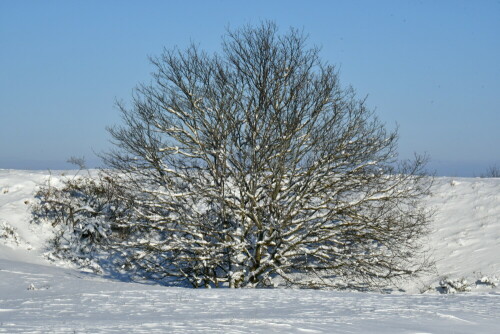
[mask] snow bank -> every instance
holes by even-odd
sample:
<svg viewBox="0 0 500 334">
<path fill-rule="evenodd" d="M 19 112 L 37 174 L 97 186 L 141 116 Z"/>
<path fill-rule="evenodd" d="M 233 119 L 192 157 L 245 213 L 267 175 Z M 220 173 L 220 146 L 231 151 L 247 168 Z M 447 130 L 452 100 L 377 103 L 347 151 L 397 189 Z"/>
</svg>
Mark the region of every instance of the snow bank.
<svg viewBox="0 0 500 334">
<path fill-rule="evenodd" d="M 434 256 L 437 262 L 438 273 L 455 277 L 468 276 L 474 273 L 488 275 L 500 275 L 500 178 L 495 179 L 467 178 L 438 178 L 433 189 L 433 195 L 429 200 L 429 204 L 436 210 L 430 238 L 430 243 L 434 251 Z"/>
<path fill-rule="evenodd" d="M 432 191 L 432 196 L 427 199 L 427 206 L 435 212 L 429 239 L 429 246 L 432 256 L 436 262 L 436 272 L 428 274 L 404 288 L 415 293 L 430 286 L 432 289 L 437 286 L 439 281 L 448 280 L 466 280 L 472 291 L 473 289 L 491 288 L 491 284 L 480 281 L 491 281 L 491 283 L 499 283 L 500 275 L 500 178 L 458 178 L 438 177 L 435 181 Z"/>
</svg>

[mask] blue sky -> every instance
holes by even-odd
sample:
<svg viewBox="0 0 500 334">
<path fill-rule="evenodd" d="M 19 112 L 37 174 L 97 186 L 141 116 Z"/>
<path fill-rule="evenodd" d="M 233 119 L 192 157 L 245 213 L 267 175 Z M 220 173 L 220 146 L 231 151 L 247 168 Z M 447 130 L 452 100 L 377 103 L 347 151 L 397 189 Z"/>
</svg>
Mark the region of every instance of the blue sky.
<svg viewBox="0 0 500 334">
<path fill-rule="evenodd" d="M 95 153 L 108 150 L 111 146 L 105 127 L 121 122 L 114 100 L 129 101 L 134 87 L 141 82 L 148 82 L 153 68 L 146 57 L 160 54 L 163 48 L 183 47 L 193 41 L 212 53 L 219 50 L 221 38 L 227 27 L 236 28 L 246 24 L 258 24 L 263 20 L 274 20 L 283 32 L 291 26 L 303 29 L 309 36 L 309 44 L 322 46 L 322 59 L 339 66 L 342 84 L 353 86 L 361 96 L 368 95 L 368 103 L 389 129 L 399 125 L 399 150 L 402 158 L 411 157 L 414 152 L 430 154 L 429 169 L 439 175 L 460 176 L 477 176 L 494 164 L 500 165 L 500 1 L 278 1 L 150 1 L 28 1 L 0 0 L 0 168 L 37 169 L 55 169 L 72 168 L 65 161 L 72 156 L 85 157 L 91 167 L 99 163 Z"/>
</svg>

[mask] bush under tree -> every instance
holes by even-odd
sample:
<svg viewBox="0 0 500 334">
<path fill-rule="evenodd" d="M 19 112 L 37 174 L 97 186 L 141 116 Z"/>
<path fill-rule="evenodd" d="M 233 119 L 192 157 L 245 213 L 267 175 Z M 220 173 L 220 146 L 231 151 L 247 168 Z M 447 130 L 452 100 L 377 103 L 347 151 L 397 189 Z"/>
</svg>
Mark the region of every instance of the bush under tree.
<svg viewBox="0 0 500 334">
<path fill-rule="evenodd" d="M 431 179 L 422 172 L 426 160 L 418 156 L 413 161 L 399 162 L 396 151 L 397 133 L 388 131 L 352 88 L 341 87 L 335 67 L 321 61 L 318 48 L 307 48 L 304 35 L 293 29 L 282 35 L 273 23 L 264 23 L 255 28 L 249 26 L 226 33 L 220 54 L 209 55 L 194 45 L 184 50 L 165 50 L 162 55 L 151 60 L 156 69 L 152 82 L 138 87 L 130 104 L 118 103 L 124 124 L 109 129 L 117 149 L 103 156 L 109 168 L 106 172 L 116 190 L 112 193 L 130 209 L 123 223 L 129 230 L 140 231 L 125 238 L 111 238 L 110 249 L 120 252 L 127 260 L 127 268 L 162 282 L 185 284 L 195 287 L 265 287 L 279 285 L 306 287 L 343 287 L 364 288 L 415 275 L 429 264 L 421 255 L 421 238 L 427 233 L 429 214 L 420 204 L 420 199 L 428 193 Z"/>
<path fill-rule="evenodd" d="M 131 208 L 122 200 L 123 196 L 117 194 L 118 188 L 113 181 L 101 174 L 96 174 L 50 177 L 45 184 L 41 185 L 35 194 L 36 201 L 31 207 L 33 215 L 31 220 L 36 224 L 50 223 L 53 228 L 53 235 L 49 243 L 50 257 L 68 259 L 75 262 L 83 267 L 89 267 L 99 272 L 105 264 L 98 259 L 108 255 L 109 246 L 124 238 L 124 234 L 130 234 L 127 227 L 130 219 Z"/>
</svg>

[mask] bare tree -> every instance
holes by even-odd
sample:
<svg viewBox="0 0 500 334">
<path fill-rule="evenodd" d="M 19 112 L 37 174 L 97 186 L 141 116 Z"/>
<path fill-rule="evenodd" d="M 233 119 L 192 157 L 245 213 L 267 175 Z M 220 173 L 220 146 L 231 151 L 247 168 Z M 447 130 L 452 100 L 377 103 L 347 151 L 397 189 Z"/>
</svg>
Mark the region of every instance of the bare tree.
<svg viewBox="0 0 500 334">
<path fill-rule="evenodd" d="M 282 284 L 311 287 L 343 286 L 362 287 L 417 273 L 426 263 L 418 260 L 419 240 L 426 232 L 429 216 L 419 205 L 419 199 L 428 192 L 430 178 L 423 174 L 424 159 L 417 157 L 414 162 L 398 163 L 396 151 L 397 133 L 387 131 L 351 88 L 341 88 L 336 69 L 320 60 L 317 48 L 307 48 L 305 36 L 293 29 L 281 36 L 273 23 L 264 23 L 257 28 L 247 27 L 226 33 L 220 54 L 209 55 L 195 46 L 182 50 L 165 50 L 161 56 L 151 60 L 156 69 L 153 82 L 137 89 L 130 107 L 118 103 L 125 124 L 109 129 L 117 149 L 105 156 L 106 163 L 115 170 L 114 176 L 134 205 L 136 218 L 129 222 L 144 232 L 140 237 L 115 246 L 128 252 L 133 264 L 157 278 L 173 279 L 197 287 L 261 287 Z"/>
<path fill-rule="evenodd" d="M 487 173 L 481 174 L 481 178 L 500 178 L 500 167 L 496 165 L 493 165 L 489 166 L 486 172 Z"/>
</svg>

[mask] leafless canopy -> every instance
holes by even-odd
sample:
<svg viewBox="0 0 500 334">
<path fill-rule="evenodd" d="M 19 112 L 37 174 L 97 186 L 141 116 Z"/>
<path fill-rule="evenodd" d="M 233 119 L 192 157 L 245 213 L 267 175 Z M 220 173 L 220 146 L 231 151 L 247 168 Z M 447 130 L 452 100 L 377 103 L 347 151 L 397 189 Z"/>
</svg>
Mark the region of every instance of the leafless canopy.
<svg viewBox="0 0 500 334">
<path fill-rule="evenodd" d="M 396 147 L 397 133 L 387 131 L 351 88 L 341 88 L 336 69 L 320 60 L 318 48 L 308 48 L 303 34 L 293 29 L 282 35 L 273 23 L 264 23 L 256 28 L 248 26 L 236 31 L 229 31 L 223 40 L 221 54 L 209 55 L 194 45 L 184 50 L 166 50 L 152 61 L 156 69 L 152 83 L 138 87 L 130 106 L 118 104 L 125 124 L 109 129 L 117 148 L 106 156 L 107 164 L 117 172 L 113 175 L 134 205 L 135 218 L 128 223 L 142 231 L 143 237 L 116 245 L 130 253 L 131 263 L 156 277 L 179 281 L 197 287 L 261 287 L 281 284 L 311 287 L 340 286 L 360 287 L 414 274 L 426 264 L 417 261 L 419 239 L 426 231 L 428 216 L 419 206 L 419 199 L 428 192 L 429 180 L 421 172 L 424 162 L 419 156 L 413 162 L 397 163 Z"/>
</svg>

